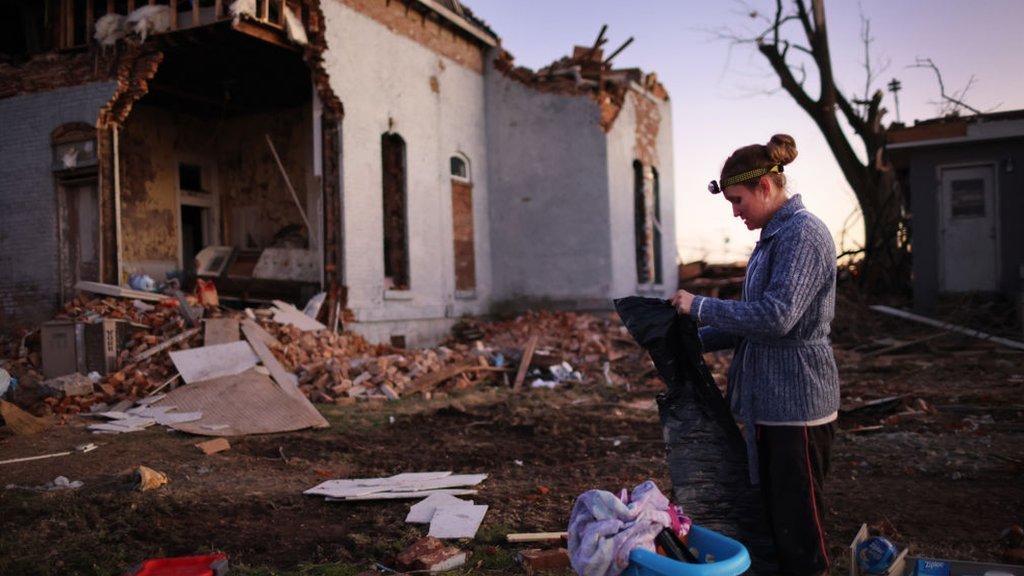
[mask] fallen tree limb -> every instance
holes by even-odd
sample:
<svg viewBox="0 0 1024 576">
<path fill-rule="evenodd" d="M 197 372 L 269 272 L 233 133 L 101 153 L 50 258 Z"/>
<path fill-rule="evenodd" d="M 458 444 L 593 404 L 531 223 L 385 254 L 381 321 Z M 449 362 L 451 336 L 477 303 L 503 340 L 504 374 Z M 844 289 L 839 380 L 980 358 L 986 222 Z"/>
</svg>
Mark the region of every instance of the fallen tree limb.
<svg viewBox="0 0 1024 576">
<path fill-rule="evenodd" d="M 1014 349 L 1024 351 L 1024 342 L 1017 341 L 995 336 L 980 331 L 967 328 L 953 324 L 910 313 L 902 310 L 880 305 L 874 305 L 869 307 L 876 311 L 886 314 L 922 323 L 949 331 L 971 336 L 983 340 L 987 340 Z"/>
</svg>

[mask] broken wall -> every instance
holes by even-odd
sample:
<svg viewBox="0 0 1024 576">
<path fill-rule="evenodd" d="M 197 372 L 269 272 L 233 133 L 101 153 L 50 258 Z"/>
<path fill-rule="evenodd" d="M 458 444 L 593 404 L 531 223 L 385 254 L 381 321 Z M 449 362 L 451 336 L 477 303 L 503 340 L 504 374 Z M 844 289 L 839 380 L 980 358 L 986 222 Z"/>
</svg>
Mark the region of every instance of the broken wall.
<svg viewBox="0 0 1024 576">
<path fill-rule="evenodd" d="M 120 135 L 122 241 L 123 273 L 144 273 L 162 281 L 168 272 L 182 269 L 182 203 L 206 210 L 208 245 L 239 243 L 239 247 L 259 249 L 275 245 L 275 235 L 289 224 L 298 229 L 304 242 L 297 244 L 318 250 L 319 224 L 313 234 L 309 234 L 266 142 L 265 134 L 269 134 L 312 223 L 317 221 L 318 184 L 312 173 L 312 148 L 311 105 L 293 109 L 231 117 L 200 117 L 140 103 L 134 107 Z M 202 191 L 184 191 L 179 184 L 179 162 L 201 167 Z M 319 274 L 303 279 L 319 280 Z"/>
<path fill-rule="evenodd" d="M 0 199 L 0 278 L 0 331 L 9 331 L 18 326 L 30 327 L 50 319 L 60 303 L 59 250 L 57 235 L 57 193 L 54 179 L 51 135 L 56 127 L 76 121 L 95 126 L 100 108 L 113 97 L 118 85 L 112 81 L 84 85 L 0 99 Z"/>
<path fill-rule="evenodd" d="M 621 111 L 608 132 L 608 157 L 607 170 L 610 194 L 612 273 L 612 293 L 614 297 L 636 294 L 654 297 L 667 297 L 677 289 L 675 201 L 671 105 L 669 101 L 650 94 L 634 84 L 628 92 Z M 634 188 L 634 160 L 657 173 L 658 197 L 656 217 L 660 234 L 660 249 L 654 253 L 660 256 L 661 283 L 638 283 L 636 259 Z M 651 214 L 656 213 L 649 197 L 647 206 Z"/>
<path fill-rule="evenodd" d="M 310 250 L 319 251 L 322 225 L 319 201 L 320 180 L 313 174 L 313 148 L 312 103 L 302 107 L 236 117 L 226 122 L 221 140 L 219 176 L 225 228 L 224 243 L 247 248 L 262 248 L 277 246 L 299 247 L 298 242 Z M 270 137 L 313 230 L 308 229 L 267 143 L 266 134 Z M 298 229 L 289 239 L 282 233 L 286 228 Z"/>
<path fill-rule="evenodd" d="M 488 244 L 488 166 L 484 104 L 484 81 L 479 69 L 482 56 L 479 46 L 397 1 L 371 0 L 323 3 L 328 48 L 323 64 L 346 111 L 342 126 L 342 152 L 345 283 L 348 289 L 348 305 L 355 319 L 348 327 L 379 343 L 401 335 L 409 346 L 438 340 L 460 315 L 485 312 L 492 291 Z M 384 262 L 381 136 L 389 132 L 399 135 L 405 143 L 409 290 L 390 290 L 386 288 Z M 474 291 L 456 291 L 450 158 L 456 153 L 468 159 L 472 193 L 476 286 Z"/>
<path fill-rule="evenodd" d="M 546 305 L 573 308 L 608 308 L 613 287 L 608 167 L 609 159 L 608 141 L 601 127 L 601 108 L 589 94 L 567 95 L 540 92 L 495 70 L 489 63 L 487 78 L 487 119 L 490 162 L 490 215 L 496 307 L 518 309 Z"/>
</svg>

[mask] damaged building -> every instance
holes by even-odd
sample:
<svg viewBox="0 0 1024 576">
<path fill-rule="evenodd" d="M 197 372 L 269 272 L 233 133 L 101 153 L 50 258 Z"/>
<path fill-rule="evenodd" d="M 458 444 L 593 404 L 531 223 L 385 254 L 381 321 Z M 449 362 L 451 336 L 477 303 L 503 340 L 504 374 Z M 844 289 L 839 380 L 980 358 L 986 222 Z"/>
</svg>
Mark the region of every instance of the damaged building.
<svg viewBox="0 0 1024 576">
<path fill-rule="evenodd" d="M 595 41 L 537 71 L 516 66 L 492 30 L 456 0 L 13 0 L 0 9 L 0 159 L 0 330 L 27 328 L 50 319 L 84 282 L 127 287 L 134 276 L 190 287 L 196 277 L 213 281 L 223 302 L 247 305 L 279 299 L 301 306 L 315 294 L 327 295 L 320 314 L 329 326 L 342 324 L 374 341 L 408 345 L 434 340 L 462 316 L 539 307 L 574 309 L 609 308 L 611 298 L 629 294 L 667 296 L 674 288 L 675 253 L 671 116 L 669 96 L 653 74 L 612 67 L 619 50 L 607 50 L 603 29 Z"/>
</svg>

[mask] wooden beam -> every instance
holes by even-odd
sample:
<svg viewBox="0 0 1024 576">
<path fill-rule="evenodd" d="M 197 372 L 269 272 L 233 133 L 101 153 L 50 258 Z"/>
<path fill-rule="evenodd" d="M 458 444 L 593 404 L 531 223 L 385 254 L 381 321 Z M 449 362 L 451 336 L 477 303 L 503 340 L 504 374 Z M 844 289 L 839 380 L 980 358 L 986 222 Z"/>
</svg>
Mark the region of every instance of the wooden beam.
<svg viewBox="0 0 1024 576">
<path fill-rule="evenodd" d="M 126 367 L 142 361 L 178 343 L 183 341 L 200 332 L 200 328 L 191 328 L 181 333 L 176 336 L 165 341 L 142 352 L 136 356 L 128 360 Z"/>
<path fill-rule="evenodd" d="M 193 0 L 192 5 L 192 22 L 193 26 L 198 26 L 201 24 L 200 19 L 200 8 L 198 0 Z"/>
<path fill-rule="evenodd" d="M 533 335 L 530 339 L 524 351 L 523 357 L 518 370 L 513 386 L 513 390 L 517 391 L 521 388 L 538 342 L 538 335 Z"/>
<path fill-rule="evenodd" d="M 89 45 L 92 34 L 91 33 L 94 27 L 95 17 L 94 0 L 87 0 L 86 3 L 85 26 L 85 44 Z"/>
<path fill-rule="evenodd" d="M 66 0 L 65 4 L 66 8 L 65 17 L 65 37 L 66 41 L 65 48 L 70 48 L 74 46 L 74 19 L 73 0 Z"/>
<path fill-rule="evenodd" d="M 127 0 L 128 2 L 127 7 L 127 11 L 129 14 L 134 11 L 135 7 L 135 0 Z"/>
<path fill-rule="evenodd" d="M 269 8 L 270 0 L 261 0 L 262 2 L 260 14 L 260 20 L 263 22 L 269 22 Z"/>
<path fill-rule="evenodd" d="M 215 0 L 214 7 L 214 19 L 216 20 L 220 18 L 224 15 L 223 4 L 222 0 Z"/>
<path fill-rule="evenodd" d="M 296 52 L 300 51 L 297 46 L 285 40 L 280 32 L 269 30 L 257 23 L 241 20 L 237 23 L 233 23 L 232 28 L 240 32 L 257 38 L 286 49 Z"/>
<path fill-rule="evenodd" d="M 170 0 L 170 30 L 173 31 L 178 29 L 178 19 L 177 0 Z"/>
<path fill-rule="evenodd" d="M 284 13 L 286 6 L 286 0 L 278 0 L 279 7 L 278 12 L 278 24 L 283 27 L 287 24 L 285 18 Z"/>
</svg>

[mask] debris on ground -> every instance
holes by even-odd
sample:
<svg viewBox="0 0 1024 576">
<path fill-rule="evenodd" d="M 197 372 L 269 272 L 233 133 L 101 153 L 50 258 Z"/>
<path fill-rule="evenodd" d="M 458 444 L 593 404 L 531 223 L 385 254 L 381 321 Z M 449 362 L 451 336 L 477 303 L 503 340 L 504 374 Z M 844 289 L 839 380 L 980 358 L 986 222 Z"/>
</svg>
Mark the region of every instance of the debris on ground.
<svg viewBox="0 0 1024 576">
<path fill-rule="evenodd" d="M 379 500 L 392 499 L 414 499 L 442 493 L 454 496 L 476 494 L 477 490 L 463 487 L 476 486 L 487 478 L 487 474 L 466 474 L 454 475 L 451 471 L 438 472 L 403 473 L 384 478 L 340 479 L 325 481 L 303 492 L 302 494 L 324 496 L 329 501 Z"/>
<path fill-rule="evenodd" d="M 166 474 L 145 466 L 140 465 L 134 471 L 132 477 L 134 487 L 139 491 L 146 491 L 158 488 L 168 483 L 169 479 Z"/>
<path fill-rule="evenodd" d="M 271 370 L 271 378 L 288 392 L 289 383 L 311 402 L 338 404 L 387 402 L 418 394 L 428 397 L 485 385 L 520 387 L 526 381 L 532 387 L 601 382 L 611 385 L 624 381 L 616 372 L 616 364 L 630 360 L 643 362 L 643 355 L 615 320 L 582 313 L 530 312 L 512 319 L 487 322 L 464 319 L 455 324 L 451 338 L 440 345 L 421 349 L 403 349 L 388 345 L 371 345 L 355 332 L 332 332 L 290 304 L 276 300 L 270 308 L 238 310 L 207 304 L 192 294 L 160 295 L 146 292 L 146 303 L 138 299 L 139 290 L 92 284 L 66 305 L 53 321 L 18 338 L 0 343 L 0 357 L 10 358 L 4 366 L 21 380 L 19 403 L 36 416 L 105 412 L 120 402 L 137 400 L 194 383 L 241 374 L 261 364 Z M 83 356 L 95 356 L 95 347 L 102 345 L 112 355 L 102 366 L 90 360 L 88 377 Z M 79 351 L 76 337 L 85 343 Z"/>
</svg>

